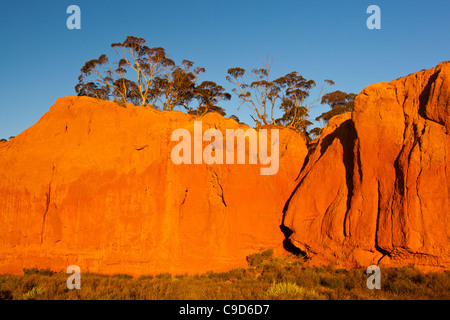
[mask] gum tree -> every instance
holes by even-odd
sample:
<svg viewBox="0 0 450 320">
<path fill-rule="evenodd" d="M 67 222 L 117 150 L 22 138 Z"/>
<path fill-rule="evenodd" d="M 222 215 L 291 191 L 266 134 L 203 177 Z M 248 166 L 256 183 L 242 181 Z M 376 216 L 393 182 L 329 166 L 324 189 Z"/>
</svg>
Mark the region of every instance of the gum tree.
<svg viewBox="0 0 450 320">
<path fill-rule="evenodd" d="M 322 122 L 322 127 L 316 127 L 311 130 L 310 133 L 315 136 L 319 136 L 322 132 L 324 124 L 325 126 L 331 118 L 337 115 L 352 111 L 354 107 L 354 101 L 357 95 L 353 93 L 346 93 L 338 90 L 330 93 L 326 94 L 322 97 L 321 104 L 327 104 L 331 109 L 323 113 L 314 120 Z"/>
<path fill-rule="evenodd" d="M 272 124 L 285 126 L 308 135 L 307 129 L 312 123 L 309 119 L 310 109 L 320 101 L 328 86 L 334 85 L 333 80 L 325 80 L 325 86 L 320 89 L 317 98 L 310 102 L 307 100 L 310 96 L 311 91 L 316 85 L 315 81 L 306 79 L 296 72 L 289 73 L 284 76 L 272 81 L 269 79 L 270 71 L 270 63 L 266 63 L 262 69 L 253 69 L 250 74 L 254 81 L 250 83 L 244 81 L 246 70 L 241 68 L 232 68 L 228 70 L 227 80 L 234 85 L 233 92 L 238 96 L 241 101 L 241 106 L 245 104 L 249 107 L 252 113 L 251 117 L 255 122 L 257 128 L 262 125 Z M 281 109 L 282 115 L 279 119 L 274 118 L 274 113 L 277 109 Z"/>
<path fill-rule="evenodd" d="M 279 78 L 274 81 L 280 88 L 281 103 L 280 107 L 283 112 L 282 118 L 278 119 L 279 123 L 287 127 L 307 133 L 307 128 L 313 123 L 308 120 L 311 108 L 320 101 L 327 87 L 335 84 L 332 80 L 324 80 L 326 86 L 321 88 L 316 99 L 310 102 L 307 101 L 311 91 L 316 85 L 315 80 L 307 80 L 296 72 L 292 72 L 282 77 Z"/>
<path fill-rule="evenodd" d="M 241 101 L 240 106 L 245 105 L 251 110 L 251 117 L 255 122 L 258 127 L 263 124 L 276 124 L 276 120 L 274 118 L 274 113 L 277 101 L 279 98 L 279 88 L 276 83 L 269 80 L 271 64 L 267 62 L 259 69 L 254 69 L 249 73 L 253 81 L 245 84 L 244 77 L 246 70 L 238 67 L 228 69 L 228 75 L 226 78 L 230 83 L 234 85 L 233 91 Z"/>
<path fill-rule="evenodd" d="M 156 97 L 152 95 L 156 78 L 163 75 L 176 65 L 175 63 L 167 57 L 164 49 L 160 47 L 151 48 L 145 45 L 145 39 L 130 36 L 129 35 L 123 43 L 113 43 L 111 46 L 120 58 L 117 62 L 110 63 L 107 55 L 103 54 L 97 59 L 87 61 L 81 70 L 81 74 L 78 79 L 79 81 L 75 89 L 78 95 L 84 95 L 104 99 L 108 99 L 113 98 L 122 102 L 131 102 L 138 105 L 146 106 L 155 101 Z M 132 71 L 130 78 L 125 78 L 129 71 Z"/>
<path fill-rule="evenodd" d="M 198 76 L 206 70 L 203 68 L 196 68 L 192 70 L 194 63 L 191 61 L 183 60 L 182 67 L 174 67 L 171 71 L 155 78 L 155 85 L 151 95 L 159 100 L 162 105 L 162 109 L 172 111 L 176 106 L 181 106 L 189 110 L 188 104 L 195 96 L 196 84 Z"/>
<path fill-rule="evenodd" d="M 225 90 L 222 86 L 218 85 L 214 82 L 210 81 L 204 81 L 199 85 L 195 89 L 194 97 L 199 102 L 198 107 L 194 110 L 190 110 L 189 113 L 198 115 L 199 116 L 204 115 L 209 112 L 216 112 L 222 115 L 226 114 L 225 110 L 217 105 L 220 101 L 227 100 L 231 100 L 231 95 L 225 91 Z"/>
<path fill-rule="evenodd" d="M 88 96 L 106 100 L 112 99 L 122 104 L 129 102 L 135 105 L 150 106 L 170 111 L 177 107 L 183 107 L 191 113 L 200 115 L 213 111 L 225 114 L 224 110 L 217 106 L 218 102 L 232 98 L 224 88 L 210 81 L 205 81 L 197 85 L 198 76 L 206 70 L 203 68 L 193 67 L 194 63 L 188 60 L 183 60 L 181 66 L 177 66 L 174 61 L 168 58 L 164 49 L 160 47 L 151 48 L 145 45 L 145 39 L 128 36 L 124 42 L 110 45 L 118 56 L 117 61 L 111 62 L 104 53 L 98 58 L 86 62 L 82 69 L 75 90 L 79 96 Z M 199 103 L 198 108 L 190 108 L 189 103 L 196 99 Z"/>
<path fill-rule="evenodd" d="M 347 93 L 340 91 L 334 91 L 323 96 L 321 103 L 326 104 L 330 106 L 331 110 L 323 113 L 315 119 L 318 121 L 323 120 L 326 124 L 333 117 L 337 115 L 352 111 L 354 107 L 354 101 L 357 95 L 353 93 Z"/>
</svg>

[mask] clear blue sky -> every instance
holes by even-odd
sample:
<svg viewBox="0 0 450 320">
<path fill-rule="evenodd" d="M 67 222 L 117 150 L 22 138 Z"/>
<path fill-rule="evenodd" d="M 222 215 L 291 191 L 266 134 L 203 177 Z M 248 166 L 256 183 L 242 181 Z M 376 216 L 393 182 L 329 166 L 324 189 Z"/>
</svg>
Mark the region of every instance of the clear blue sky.
<svg viewBox="0 0 450 320">
<path fill-rule="evenodd" d="M 201 80 L 212 80 L 232 90 L 225 78 L 228 68 L 239 66 L 248 70 L 261 65 L 262 59 L 269 55 L 273 58 L 272 73 L 274 78 L 295 70 L 320 84 L 324 79 L 333 79 L 337 85 L 332 89 L 358 93 L 371 83 L 389 81 L 419 70 L 433 67 L 441 61 L 450 60 L 450 0 L 410 1 L 359 0 L 339 1 L 227 0 L 143 1 L 86 1 L 82 0 L 26 1 L 9 0 L 0 2 L 1 68 L 0 91 L 0 139 L 16 135 L 35 123 L 50 107 L 58 97 L 73 95 L 80 69 L 86 61 L 98 57 L 101 53 L 111 54 L 110 43 L 121 42 L 129 35 L 146 38 L 148 46 L 162 46 L 178 64 L 183 59 L 193 60 L 196 65 L 207 69 Z M 373 3 L 381 8 L 381 30 L 370 30 L 366 27 L 367 7 Z M 73 3 L 81 8 L 81 30 L 67 30 L 67 7 Z M 234 95 L 231 101 L 223 104 L 228 115 L 236 114 L 244 121 L 252 125 L 244 108 L 237 112 L 238 100 Z M 313 117 L 327 109 L 314 110 Z"/>
</svg>

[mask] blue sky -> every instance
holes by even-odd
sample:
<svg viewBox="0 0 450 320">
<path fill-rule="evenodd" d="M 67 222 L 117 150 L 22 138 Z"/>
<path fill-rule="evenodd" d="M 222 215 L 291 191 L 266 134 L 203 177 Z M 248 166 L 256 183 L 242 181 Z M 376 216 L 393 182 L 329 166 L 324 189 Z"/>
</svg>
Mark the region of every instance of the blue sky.
<svg viewBox="0 0 450 320">
<path fill-rule="evenodd" d="M 176 63 L 188 58 L 207 70 L 200 80 L 211 80 L 231 90 L 231 86 L 225 79 L 228 68 L 240 66 L 248 70 L 261 66 L 262 61 L 268 54 L 273 59 L 272 74 L 274 78 L 295 70 L 306 78 L 321 83 L 325 79 L 333 79 L 337 85 L 331 89 L 357 93 L 371 83 L 389 81 L 450 59 L 450 0 L 412 1 L 382 1 L 378 0 L 326 1 L 240 0 L 130 1 L 84 1 L 80 0 L 28 1 L 1 1 L 0 32 L 2 43 L 0 65 L 2 76 L 0 80 L 0 139 L 16 135 L 35 123 L 59 97 L 75 94 L 74 89 L 83 63 L 104 53 L 111 55 L 110 43 L 121 42 L 129 35 L 146 38 L 148 46 L 162 46 Z M 70 30 L 66 28 L 67 8 L 71 3 L 81 7 L 81 30 Z M 367 7 L 373 3 L 381 8 L 381 30 L 370 30 L 366 27 Z M 222 104 L 228 115 L 236 114 L 245 122 L 253 125 L 244 106 L 238 111 L 239 100 L 234 95 L 231 101 Z M 323 105 L 312 112 L 313 117 L 328 109 Z"/>
</svg>

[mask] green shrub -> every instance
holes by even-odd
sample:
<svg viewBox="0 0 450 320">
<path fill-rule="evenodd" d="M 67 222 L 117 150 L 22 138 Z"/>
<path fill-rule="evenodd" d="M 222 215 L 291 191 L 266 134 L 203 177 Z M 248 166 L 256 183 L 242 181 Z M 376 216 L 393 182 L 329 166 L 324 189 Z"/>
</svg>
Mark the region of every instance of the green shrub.
<svg viewBox="0 0 450 320">
<path fill-rule="evenodd" d="M 280 283 L 272 283 L 272 284 L 267 290 L 267 295 L 271 297 L 277 297 L 281 295 L 285 295 L 296 296 L 302 294 L 304 291 L 304 289 L 298 286 L 294 283 L 287 282 L 284 282 Z"/>
<path fill-rule="evenodd" d="M 37 297 L 41 295 L 46 292 L 46 289 L 42 287 L 37 287 L 39 288 L 33 287 L 32 289 L 23 295 L 23 300 L 33 300 Z"/>
<path fill-rule="evenodd" d="M 288 282 L 282 282 L 280 283 L 274 283 L 267 289 L 266 293 L 268 298 L 283 299 L 294 299 L 313 300 L 324 299 L 315 289 L 308 289 L 301 287 L 294 283 Z"/>
<path fill-rule="evenodd" d="M 273 249 L 269 249 L 265 251 L 264 252 L 251 254 L 246 258 L 247 261 L 249 266 L 252 267 L 258 266 L 262 264 L 265 261 L 271 258 L 273 254 Z"/>
<path fill-rule="evenodd" d="M 49 268 L 45 269 L 40 269 L 33 267 L 35 268 L 28 268 L 30 269 L 24 268 L 23 267 L 23 271 L 25 275 L 30 275 L 35 274 L 47 276 L 51 276 L 53 273 Z"/>
</svg>

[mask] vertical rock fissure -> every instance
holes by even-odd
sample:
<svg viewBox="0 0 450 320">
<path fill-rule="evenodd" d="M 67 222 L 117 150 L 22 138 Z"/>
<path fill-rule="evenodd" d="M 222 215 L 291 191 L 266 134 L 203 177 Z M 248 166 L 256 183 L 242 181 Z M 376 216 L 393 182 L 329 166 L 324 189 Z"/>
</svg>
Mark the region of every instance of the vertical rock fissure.
<svg viewBox="0 0 450 320">
<path fill-rule="evenodd" d="M 225 201 L 223 188 L 221 184 L 218 176 L 214 169 L 211 169 L 212 173 L 212 175 L 213 181 L 216 183 L 212 183 L 213 188 L 217 191 L 218 196 L 220 197 L 222 202 L 225 207 L 227 207 L 226 201 Z M 217 189 L 216 185 L 217 185 L 220 190 Z"/>
<path fill-rule="evenodd" d="M 434 83 L 439 75 L 440 71 L 438 70 L 432 75 L 430 77 L 427 83 L 422 92 L 419 96 L 419 103 L 418 114 L 423 118 L 438 123 L 442 125 L 446 125 L 445 124 L 431 119 L 427 116 L 426 111 L 426 107 L 428 103 L 430 96 L 431 92 L 431 88 Z"/>
<path fill-rule="evenodd" d="M 41 236 L 40 243 L 42 246 L 44 236 L 45 228 L 46 217 L 48 212 L 51 198 L 51 183 L 49 183 L 48 190 L 46 197 L 46 208 L 43 217 L 41 229 Z"/>
<path fill-rule="evenodd" d="M 89 119 L 88 127 L 88 131 L 87 134 L 89 135 L 91 131 L 91 127 L 93 114 L 92 112 Z"/>
<path fill-rule="evenodd" d="M 286 251 L 298 256 L 303 256 L 306 260 L 307 258 L 307 253 L 299 248 L 293 244 L 291 239 L 290 238 L 294 231 L 285 225 L 285 219 L 289 204 L 295 194 L 302 183 L 305 177 L 304 175 L 301 180 L 296 186 L 286 202 L 283 208 L 282 213 L 282 218 L 280 226 L 280 229 L 284 236 L 285 237 L 283 241 L 283 247 Z M 299 176 L 302 173 L 300 172 Z"/>
<path fill-rule="evenodd" d="M 188 195 L 189 190 L 188 189 L 187 187 L 185 191 L 184 197 L 181 204 L 180 203 L 180 207 L 184 205 L 185 202 Z"/>
<path fill-rule="evenodd" d="M 381 207 L 381 194 L 380 181 L 377 181 L 378 187 L 378 205 L 377 210 L 376 225 L 375 234 L 374 245 L 376 250 L 382 254 L 382 257 L 377 261 L 377 265 L 385 256 L 389 256 L 389 252 L 381 247 L 379 243 L 379 239 L 378 239 L 380 223 Z"/>
<path fill-rule="evenodd" d="M 423 231 L 424 230 L 426 230 L 423 212 L 423 205 L 420 193 L 419 182 L 420 184 L 420 179 L 423 169 L 422 165 L 417 176 L 415 186 L 416 184 L 416 194 L 419 201 L 419 207 L 421 222 Z M 423 156 L 421 141 L 419 137 L 418 139 L 418 143 L 420 151 L 420 158 L 421 156 L 420 162 L 423 163 L 422 155 Z M 422 247 L 425 245 L 425 241 L 426 233 L 421 233 L 421 237 Z M 425 128 L 422 131 L 422 135 L 424 134 Z"/>
<path fill-rule="evenodd" d="M 45 225 L 46 219 L 49 209 L 51 198 L 51 190 L 52 190 L 51 186 L 53 178 L 55 171 L 56 168 L 54 162 L 52 165 L 52 172 L 50 181 L 48 186 L 48 190 L 46 196 L 46 201 L 45 210 L 42 221 L 41 230 L 41 236 L 40 243 L 42 246 L 43 242 L 45 229 Z"/>
</svg>

